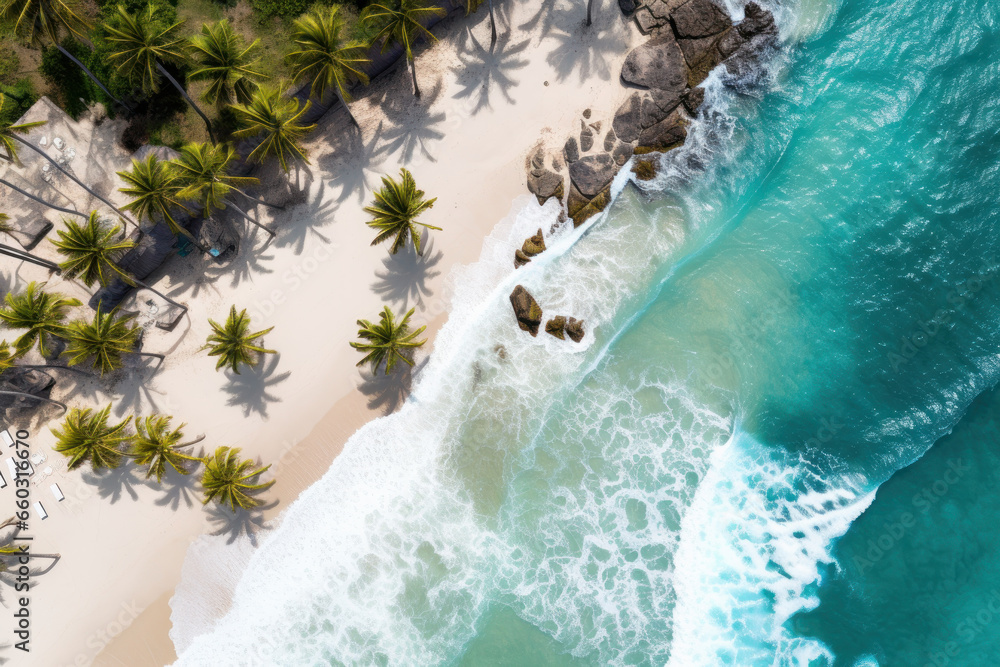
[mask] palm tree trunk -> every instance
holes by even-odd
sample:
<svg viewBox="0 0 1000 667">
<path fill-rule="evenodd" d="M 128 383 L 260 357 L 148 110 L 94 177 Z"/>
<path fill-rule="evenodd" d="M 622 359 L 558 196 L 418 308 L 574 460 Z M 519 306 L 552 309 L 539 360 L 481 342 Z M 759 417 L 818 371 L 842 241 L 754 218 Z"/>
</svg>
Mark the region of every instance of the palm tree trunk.
<svg viewBox="0 0 1000 667">
<path fill-rule="evenodd" d="M 587 14 L 586 25 L 588 26 L 592 25 L 592 12 L 593 0 L 588 0 L 587 5 Z"/>
<path fill-rule="evenodd" d="M 256 203 L 275 209 L 280 210 L 285 210 L 285 206 L 279 205 L 274 204 L 266 201 L 255 198 L 249 195 L 243 191 L 236 188 L 231 188 L 236 192 L 243 196 L 245 198 Z"/>
<path fill-rule="evenodd" d="M 131 115 L 134 111 L 128 104 L 114 96 L 100 80 L 80 61 L 61 45 L 57 43 L 55 45 L 58 50 L 80 68 L 104 93 L 116 103 L 126 109 Z"/>
<path fill-rule="evenodd" d="M 89 217 L 87 214 L 77 211 L 57 206 L 29 193 L 7 181 L 3 179 L 0 179 L 0 184 L 4 185 L 38 203 L 58 211 L 72 215 L 77 215 L 85 219 Z"/>
<path fill-rule="evenodd" d="M 72 372 L 88 376 L 91 375 L 83 370 L 68 366 L 59 364 L 50 365 L 48 364 L 36 364 L 32 365 L 24 364 L 18 364 L 14 367 L 19 368 L 33 370 L 50 370 L 55 369 L 72 371 Z"/>
<path fill-rule="evenodd" d="M 127 215 L 108 200 L 100 195 L 85 184 L 73 174 L 64 168 L 46 152 L 28 141 L 15 134 L 10 134 L 10 136 L 33 151 L 40 155 L 54 166 L 62 173 L 67 176 L 90 194 L 108 206 L 125 220 L 129 221 L 138 228 L 138 224 L 134 221 L 130 219 Z"/>
<path fill-rule="evenodd" d="M 360 126 L 347 103 L 339 86 L 335 84 L 334 87 L 337 97 L 342 106 L 345 110 L 351 121 L 356 127 L 360 127 Z"/>
<path fill-rule="evenodd" d="M 217 143 L 216 139 L 212 130 L 211 123 L 209 119 L 195 102 L 190 98 L 185 90 L 167 70 L 157 61 L 156 66 L 159 72 L 165 76 L 180 93 L 187 102 L 203 120 L 212 143 Z"/>
<path fill-rule="evenodd" d="M 234 204 L 230 203 L 230 204 L 240 215 L 253 224 L 267 232 L 272 238 L 276 236 L 276 233 L 264 225 L 254 220 L 240 208 Z"/>
<path fill-rule="evenodd" d="M 419 98 L 421 97 L 421 93 L 419 89 L 416 75 L 415 70 L 415 61 L 412 55 L 408 55 L 407 60 L 411 74 L 414 97 Z"/>
<path fill-rule="evenodd" d="M 52 404 L 60 407 L 64 413 L 68 411 L 68 407 L 63 403 L 47 398 L 35 395 L 25 392 L 4 390 L 0 390 L 0 395 L 7 395 L 12 396 L 25 397 Z"/>
<path fill-rule="evenodd" d="M 495 23 L 493 0 L 488 0 L 489 12 L 490 17 L 491 35 L 491 43 L 490 52 L 493 53 L 494 49 L 497 39 L 497 33 Z"/>
<path fill-rule="evenodd" d="M 177 448 L 190 446 L 198 443 L 204 440 L 206 436 L 202 434 L 191 441 L 177 446 Z M 196 457 L 189 457 L 193 460 L 202 460 Z"/>
<path fill-rule="evenodd" d="M 0 244 L 0 255 L 9 256 L 41 266 L 61 274 L 61 270 L 58 264 L 39 258 L 29 253 L 18 250 L 10 246 L 4 244 Z"/>
</svg>

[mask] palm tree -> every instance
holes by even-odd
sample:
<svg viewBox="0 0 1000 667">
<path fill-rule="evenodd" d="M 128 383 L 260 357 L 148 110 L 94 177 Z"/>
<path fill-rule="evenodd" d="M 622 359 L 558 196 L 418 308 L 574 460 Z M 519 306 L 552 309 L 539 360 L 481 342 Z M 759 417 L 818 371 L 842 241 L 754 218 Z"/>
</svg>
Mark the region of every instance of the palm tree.
<svg viewBox="0 0 1000 667">
<path fill-rule="evenodd" d="M 357 335 L 366 342 L 350 342 L 351 346 L 360 351 L 369 353 L 356 366 L 371 364 L 373 374 L 377 374 L 380 366 L 385 362 L 385 375 L 391 373 L 399 360 L 413 367 L 413 360 L 403 352 L 422 346 L 427 340 L 415 340 L 427 327 L 423 326 L 412 332 L 407 322 L 415 310 L 411 308 L 397 323 L 394 312 L 386 305 L 379 315 L 380 320 L 377 325 L 367 320 L 358 320 L 357 323 L 360 328 Z"/>
<path fill-rule="evenodd" d="M 67 258 L 58 267 L 67 277 L 78 278 L 89 288 L 96 282 L 105 287 L 116 274 L 128 284 L 147 289 L 172 305 L 186 311 L 187 307 L 155 289 L 123 270 L 117 263 L 116 257 L 134 247 L 135 243 L 129 239 L 119 240 L 121 230 L 117 225 L 106 227 L 102 224 L 95 210 L 89 216 L 86 223 L 80 224 L 70 220 L 64 220 L 66 230 L 58 230 L 59 241 L 52 241 L 59 253 Z"/>
<path fill-rule="evenodd" d="M 203 120 L 211 140 L 216 141 L 209 119 L 172 75 L 164 68 L 160 61 L 179 64 L 186 61 L 185 40 L 178 35 L 178 31 L 183 22 L 178 22 L 168 26 L 157 20 L 155 7 L 151 2 L 144 11 L 132 16 L 122 5 L 118 5 L 114 23 L 104 25 L 109 34 L 107 39 L 118 49 L 109 55 L 109 59 L 122 75 L 131 81 L 139 84 L 144 92 L 151 93 L 158 91 L 160 86 L 160 76 L 166 77 Z"/>
<path fill-rule="evenodd" d="M 73 470 L 86 461 L 90 462 L 93 470 L 98 473 L 102 468 L 115 469 L 121 464 L 125 451 L 134 436 L 127 429 L 132 420 L 131 416 L 116 424 L 108 424 L 111 407 L 111 403 L 95 414 L 90 408 L 73 408 L 64 420 L 61 430 L 51 429 L 57 441 L 53 449 L 69 458 L 68 469 Z"/>
<path fill-rule="evenodd" d="M 98 304 L 93 320 L 89 322 L 81 320 L 72 321 L 67 328 L 68 346 L 64 353 L 69 357 L 68 362 L 72 367 L 90 359 L 93 367 L 99 371 L 101 375 L 114 371 L 122 367 L 122 356 L 126 354 L 135 354 L 156 358 L 162 363 L 164 355 L 136 350 L 141 331 L 140 326 L 133 324 L 134 314 L 116 318 L 115 310 L 104 314 Z"/>
<path fill-rule="evenodd" d="M 71 5 L 63 0 L 0 0 L 0 18 L 5 22 L 14 24 L 12 32 L 26 38 L 29 43 L 38 44 L 46 39 L 86 74 L 111 99 L 125 108 L 131 110 L 127 105 L 112 94 L 96 75 L 63 46 L 60 41 L 60 33 L 64 30 L 73 38 L 89 44 L 86 33 L 92 27 L 87 19 L 76 12 Z"/>
<path fill-rule="evenodd" d="M 31 366 L 13 363 L 19 356 L 16 352 L 12 351 L 8 342 L 4 340 L 0 342 L 0 377 L 7 371 L 15 367 L 20 368 L 39 369 L 48 368 L 44 366 Z M 51 399 L 26 392 L 13 390 L 0 389 L 0 395 L 32 400 L 57 405 L 64 412 L 68 409 L 65 404 Z"/>
<path fill-rule="evenodd" d="M 61 272 L 60 267 L 54 263 L 26 252 L 5 244 L 0 244 L 0 254 L 41 266 L 57 273 Z M 10 234 L 15 230 L 9 221 L 9 216 L 0 212 L 0 233 Z"/>
<path fill-rule="evenodd" d="M 365 55 L 366 48 L 363 43 L 348 39 L 346 23 L 338 14 L 338 6 L 319 7 L 294 21 L 291 36 L 296 48 L 287 57 L 294 71 L 295 81 L 312 80 L 311 95 L 320 101 L 331 87 L 354 124 L 358 124 L 347 103 L 351 98 L 347 87 L 352 78 L 367 85 L 369 76 L 359 68 L 370 61 Z"/>
<path fill-rule="evenodd" d="M 209 81 L 209 86 L 203 96 L 205 100 L 219 107 L 231 105 L 234 101 L 248 104 L 259 80 L 267 76 L 256 68 L 260 39 L 255 40 L 248 46 L 244 48 L 242 39 L 231 27 L 227 19 L 212 24 L 203 24 L 200 35 L 193 36 L 190 41 L 197 58 L 197 67 L 189 76 L 190 80 Z"/>
<path fill-rule="evenodd" d="M 404 247 L 411 236 L 417 253 L 421 253 L 421 235 L 416 225 L 440 231 L 440 228 L 415 221 L 417 216 L 432 207 L 437 199 L 424 200 L 424 191 L 417 189 L 412 174 L 405 168 L 401 168 L 401 183 L 388 176 L 382 178 L 383 187 L 374 192 L 375 201 L 363 210 L 374 217 L 365 224 L 380 231 L 370 245 L 376 245 L 394 237 L 389 254 L 396 254 L 400 248 Z"/>
<path fill-rule="evenodd" d="M 403 47 L 409 69 L 411 73 L 414 96 L 419 98 L 421 94 L 417 82 L 413 51 L 413 47 L 421 35 L 426 36 L 432 41 L 436 41 L 436 37 L 421 23 L 433 16 L 446 16 L 444 9 L 429 4 L 428 0 L 389 0 L 384 3 L 375 3 L 366 7 L 361 16 L 364 23 L 377 31 L 371 42 L 383 39 L 382 48 L 383 53 L 397 43 Z"/>
<path fill-rule="evenodd" d="M 182 453 L 181 449 L 195 444 L 204 439 L 204 434 L 192 441 L 182 444 L 184 423 L 174 429 L 170 429 L 171 416 L 151 415 L 141 421 L 137 419 L 135 423 L 137 432 L 130 451 L 130 456 L 134 457 L 137 464 L 147 467 L 146 479 L 155 475 L 157 483 L 160 483 L 168 465 L 181 475 L 188 475 L 191 471 L 185 465 L 187 461 L 201 462 L 200 458 Z"/>
<path fill-rule="evenodd" d="M 150 152 L 143 161 L 132 159 L 132 170 L 116 172 L 129 186 L 118 190 L 130 196 L 131 200 L 124 208 L 135 213 L 140 220 L 145 219 L 155 223 L 157 215 L 167 224 L 172 233 L 185 236 L 193 240 L 193 235 L 178 224 L 171 213 L 172 208 L 186 209 L 178 197 L 181 187 L 176 174 L 170 167 L 169 162 L 159 160 L 155 153 Z"/>
<path fill-rule="evenodd" d="M 205 143 L 196 143 L 183 146 L 178 157 L 170 163 L 182 186 L 178 196 L 185 200 L 197 200 L 201 205 L 207 217 L 214 210 L 221 210 L 227 208 L 227 196 L 233 191 L 241 193 L 238 186 L 255 184 L 259 182 L 257 178 L 237 176 L 229 174 L 229 168 L 236 157 L 235 151 L 231 146 Z M 275 233 L 252 218 L 238 206 L 229 202 L 242 217 L 269 233 L 273 237 Z"/>
<path fill-rule="evenodd" d="M 65 297 L 57 293 L 48 293 L 37 283 L 31 282 L 21 294 L 8 293 L 5 298 L 5 305 L 0 311 L 0 323 L 4 328 L 28 330 L 15 341 L 16 352 L 18 356 L 25 354 L 38 342 L 39 352 L 46 358 L 54 356 L 49 345 L 53 337 L 63 337 L 67 331 L 63 322 L 68 308 L 82 305 L 79 300 Z"/>
<path fill-rule="evenodd" d="M 207 504 L 213 500 L 224 506 L 228 505 L 235 514 L 238 509 L 249 511 L 260 506 L 262 501 L 252 496 L 275 484 L 275 479 L 259 485 L 252 480 L 269 469 L 270 465 L 257 469 L 253 461 L 240 458 L 240 449 L 222 446 L 216 449 L 213 455 L 202 459 L 205 467 L 201 481 L 204 493 L 203 504 Z"/>
<path fill-rule="evenodd" d="M 593 0 L 587 0 L 587 12 L 586 25 L 588 26 L 592 25 L 592 18 Z"/>
<path fill-rule="evenodd" d="M 227 367 L 235 373 L 240 374 L 239 365 L 255 366 L 259 360 L 259 355 L 276 353 L 275 350 L 266 349 L 256 344 L 255 341 L 270 332 L 273 327 L 254 333 L 250 333 L 250 319 L 244 308 L 238 315 L 234 304 L 224 325 L 220 325 L 212 319 L 208 320 L 214 332 L 208 337 L 206 348 L 210 349 L 209 356 L 219 356 L 215 370 Z"/>
<path fill-rule="evenodd" d="M 234 132 L 234 136 L 245 139 L 260 138 L 261 142 L 249 154 L 248 159 L 261 163 L 272 157 L 277 158 L 284 171 L 288 172 L 290 160 L 301 159 L 308 163 L 307 154 L 300 144 L 303 137 L 315 127 L 315 125 L 303 125 L 298 121 L 312 105 L 307 101 L 303 107 L 296 98 L 283 98 L 279 86 L 261 86 L 254 94 L 249 104 L 235 106 L 236 118 L 240 129 Z"/>
<path fill-rule="evenodd" d="M 102 202 L 124 218 L 128 217 L 108 200 L 88 186 L 54 159 L 45 151 L 19 136 L 28 134 L 31 129 L 45 125 L 47 121 L 39 121 L 17 124 L 11 124 L 0 120 L 0 144 L 6 154 L 0 157 L 14 164 L 20 164 L 18 153 L 18 145 L 25 146 L 45 159 L 60 172 L 69 178 L 95 198 Z M 1 111 L 7 96 L 0 94 L 0 109 Z M 49 206 L 62 210 L 35 197 L 27 195 L 33 199 Z M 15 187 L 7 183 L 8 187 Z M 25 194 L 17 188 L 13 188 Z"/>
</svg>

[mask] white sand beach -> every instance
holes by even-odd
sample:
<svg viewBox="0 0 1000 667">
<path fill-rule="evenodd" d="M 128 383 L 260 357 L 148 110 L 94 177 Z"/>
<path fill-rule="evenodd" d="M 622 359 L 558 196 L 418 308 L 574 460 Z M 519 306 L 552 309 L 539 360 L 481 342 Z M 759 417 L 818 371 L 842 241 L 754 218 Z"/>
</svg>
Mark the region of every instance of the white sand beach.
<svg viewBox="0 0 1000 667">
<path fill-rule="evenodd" d="M 584 27 L 584 2 L 511 0 L 497 4 L 499 41 L 490 55 L 488 12 L 446 20 L 434 29 L 441 41 L 421 49 L 416 62 L 423 98 L 415 101 L 403 63 L 362 90 L 352 108 L 362 127 L 355 130 L 342 110 L 326 115 L 307 143 L 312 164 L 294 167 L 288 178 L 303 201 L 279 212 L 257 206 L 261 221 L 278 231 L 274 240 L 249 225 L 237 258 L 221 265 L 200 256 L 172 257 L 154 276 L 156 287 L 190 307 L 187 315 L 172 332 L 149 328 L 143 350 L 168 354 L 161 368 L 145 358 L 116 383 L 62 376 L 53 397 L 76 407 L 114 405 L 114 415 L 164 413 L 186 423 L 188 435 L 207 435 L 199 447 L 236 446 L 271 467 L 277 483 L 266 495 L 269 505 L 260 523 L 273 519 L 326 470 L 350 435 L 365 422 L 396 407 L 405 395 L 405 379 L 375 380 L 355 367 L 361 355 L 347 344 L 355 339 L 357 318 L 375 319 L 384 302 L 398 309 L 416 308 L 412 322 L 427 325 L 430 342 L 417 357 L 433 352 L 433 334 L 447 317 L 451 268 L 477 260 L 485 237 L 513 208 L 537 204 L 525 188 L 525 160 L 540 139 L 559 147 L 589 107 L 599 119 L 608 119 L 626 95 L 617 78 L 628 49 L 644 39 L 611 0 L 595 3 L 595 25 Z M 169 637 L 169 603 L 189 544 L 202 533 L 236 533 L 223 508 L 202 507 L 194 479 L 160 487 L 120 472 L 95 477 L 86 467 L 69 473 L 61 456 L 52 451 L 51 423 L 32 426 L 32 448 L 45 454 L 53 473 L 32 490 L 48 509 L 48 519 L 32 523 L 36 551 L 62 555 L 54 569 L 38 578 L 34 591 L 31 664 L 140 666 L 169 664 L 175 657 Z M 444 229 L 431 235 L 422 259 L 407 251 L 390 258 L 386 246 L 373 247 L 364 209 L 382 174 L 397 175 L 401 165 L 412 171 L 419 187 L 438 202 L 421 220 Z M 240 376 L 214 371 L 214 361 L 201 350 L 209 331 L 208 318 L 224 320 L 231 303 L 252 313 L 255 330 L 273 326 L 264 343 L 279 352 Z M 117 120 L 94 127 L 82 120 L 70 141 L 85 145 L 71 164 L 81 177 L 99 165 L 104 178 L 94 179 L 106 194 L 119 186 L 114 171 L 128 167 L 128 155 L 108 141 Z M 48 288 L 87 301 L 84 288 L 4 258 L 0 275 L 6 288 L 49 279 Z M 269 172 L 260 194 L 288 196 L 283 174 Z M 86 205 L 71 181 L 55 179 L 81 210 Z M 48 239 L 35 250 L 41 256 L 58 259 Z M 55 481 L 67 498 L 57 504 L 48 491 Z M 0 491 L 0 503 L 13 503 L 10 487 Z M 265 539 L 266 526 L 255 526 L 257 539 Z M 41 127 L 29 139 L 53 133 Z M 5 206 L 18 195 L 6 193 Z"/>
</svg>

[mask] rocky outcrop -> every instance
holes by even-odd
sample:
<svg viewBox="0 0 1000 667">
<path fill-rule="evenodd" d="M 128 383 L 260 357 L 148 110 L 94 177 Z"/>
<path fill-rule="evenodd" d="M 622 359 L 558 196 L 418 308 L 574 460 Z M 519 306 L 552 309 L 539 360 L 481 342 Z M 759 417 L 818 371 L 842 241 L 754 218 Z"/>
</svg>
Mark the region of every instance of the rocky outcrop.
<svg viewBox="0 0 1000 667">
<path fill-rule="evenodd" d="M 687 135 L 686 127 L 688 122 L 679 110 L 675 110 L 661 121 L 642 131 L 634 150 L 635 154 L 643 154 L 655 152 L 664 153 L 683 144 Z"/>
<path fill-rule="evenodd" d="M 583 326 L 583 321 L 570 317 L 566 323 L 564 329 L 565 333 L 573 342 L 578 343 L 582 340 L 585 335 L 585 332 Z"/>
<path fill-rule="evenodd" d="M 641 98 L 638 93 L 633 93 L 629 97 L 619 108 L 615 115 L 612 126 L 618 138 L 624 142 L 634 142 L 638 137 L 640 129 Z"/>
<path fill-rule="evenodd" d="M 609 185 L 617 172 L 617 168 L 611 155 L 604 153 L 585 156 L 570 165 L 569 170 L 571 182 L 581 194 L 588 198 L 593 198 Z"/>
<path fill-rule="evenodd" d="M 556 316 L 548 321 L 545 326 L 545 332 L 561 340 L 565 340 L 564 330 L 567 319 L 565 316 Z"/>
<path fill-rule="evenodd" d="M 672 33 L 656 38 L 632 50 L 627 56 L 621 72 L 622 80 L 633 85 L 660 90 L 683 92 L 687 85 L 687 74 L 684 55 Z"/>
<path fill-rule="evenodd" d="M 517 285 L 509 297 L 519 326 L 523 330 L 528 332 L 533 336 L 537 336 L 543 313 L 539 305 L 526 289 L 522 285 Z"/>
<path fill-rule="evenodd" d="M 721 33 L 731 27 L 732 23 L 725 11 L 709 0 L 689 0 L 671 12 L 669 18 L 678 39 L 704 38 Z"/>
<path fill-rule="evenodd" d="M 542 231 L 539 228 L 536 234 L 525 240 L 521 248 L 515 251 L 515 261 L 514 259 L 515 268 L 519 268 L 532 260 L 530 259 L 543 252 L 546 248 Z"/>
</svg>

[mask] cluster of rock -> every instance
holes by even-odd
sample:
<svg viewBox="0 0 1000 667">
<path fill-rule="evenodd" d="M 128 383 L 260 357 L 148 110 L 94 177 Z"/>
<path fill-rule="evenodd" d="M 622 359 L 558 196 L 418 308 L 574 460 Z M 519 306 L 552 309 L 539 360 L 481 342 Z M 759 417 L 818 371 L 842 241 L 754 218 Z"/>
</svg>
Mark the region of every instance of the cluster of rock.
<svg viewBox="0 0 1000 667">
<path fill-rule="evenodd" d="M 524 265 L 530 262 L 533 257 L 541 253 L 546 249 L 542 230 L 540 227 L 536 234 L 525 240 L 521 248 L 515 251 L 515 258 L 514 262 L 515 268 L 519 268 Z"/>
<path fill-rule="evenodd" d="M 533 336 L 537 336 L 543 317 L 543 311 L 531 294 L 521 285 L 517 285 L 509 297 L 518 323 L 519 327 Z M 579 343 L 583 338 L 585 334 L 582 321 L 575 318 L 558 315 L 548 320 L 545 326 L 545 332 L 563 341 L 567 335 L 574 342 Z"/>
<path fill-rule="evenodd" d="M 709 0 L 618 0 L 622 11 L 634 18 L 641 31 L 653 38 L 628 53 L 620 77 L 625 84 L 638 89 L 619 107 L 611 123 L 591 121 L 589 109 L 584 112 L 579 131 L 567 140 L 561 155 L 553 156 L 546 167 L 545 152 L 540 148 L 530 159 L 528 187 L 541 204 L 554 197 L 561 201 L 565 195 L 567 212 L 577 226 L 605 208 L 610 200 L 610 185 L 618 170 L 634 154 L 665 153 L 683 144 L 687 135 L 687 126 L 704 100 L 704 89 L 698 87 L 713 68 L 724 62 L 731 73 L 744 75 L 759 56 L 776 41 L 777 29 L 772 14 L 752 1 L 746 5 L 744 20 L 735 26 L 726 12 Z M 647 180 L 655 175 L 655 162 L 649 159 L 637 173 Z M 562 171 L 565 162 L 569 178 L 568 188 Z"/>
</svg>

